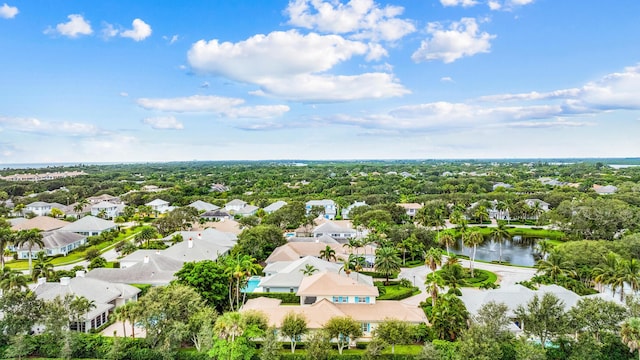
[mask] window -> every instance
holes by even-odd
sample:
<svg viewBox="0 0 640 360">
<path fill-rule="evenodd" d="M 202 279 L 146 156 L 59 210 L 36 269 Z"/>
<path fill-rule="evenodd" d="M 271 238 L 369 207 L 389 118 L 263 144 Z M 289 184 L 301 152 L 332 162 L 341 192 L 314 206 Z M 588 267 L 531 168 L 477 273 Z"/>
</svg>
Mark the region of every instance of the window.
<svg viewBox="0 0 640 360">
<path fill-rule="evenodd" d="M 291 288 L 289 289 L 290 293 L 294 293 L 294 288 Z"/>
<path fill-rule="evenodd" d="M 356 297 L 356 302 L 359 303 L 369 303 L 369 297 Z"/>
<path fill-rule="evenodd" d="M 370 323 L 363 323 L 361 324 L 362 326 L 362 330 L 365 334 L 366 333 L 370 332 Z"/>
</svg>

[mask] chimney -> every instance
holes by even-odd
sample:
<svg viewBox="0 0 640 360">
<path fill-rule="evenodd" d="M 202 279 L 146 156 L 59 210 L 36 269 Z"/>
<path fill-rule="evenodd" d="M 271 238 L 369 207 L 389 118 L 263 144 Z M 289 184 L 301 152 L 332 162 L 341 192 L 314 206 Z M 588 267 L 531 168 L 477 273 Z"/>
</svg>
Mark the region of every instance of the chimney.
<svg viewBox="0 0 640 360">
<path fill-rule="evenodd" d="M 201 240 L 202 238 L 201 234 L 199 233 L 197 237 L 198 240 Z"/>
<path fill-rule="evenodd" d="M 143 260 L 143 264 L 144 262 L 145 264 L 149 263 L 149 256 L 145 256 Z"/>
<path fill-rule="evenodd" d="M 193 242 L 192 238 L 189 238 L 188 243 L 188 248 L 193 248 Z"/>
<path fill-rule="evenodd" d="M 41 285 L 46 283 L 46 277 L 39 277 L 37 280 L 37 285 Z"/>
<path fill-rule="evenodd" d="M 76 271 L 75 273 L 77 278 L 84 278 L 85 276 L 85 271 L 81 270 L 80 271 Z"/>
<path fill-rule="evenodd" d="M 160 254 L 160 250 L 156 250 L 155 254 L 158 255 Z"/>
<path fill-rule="evenodd" d="M 69 277 L 61 277 L 60 280 L 60 284 L 64 286 L 65 286 L 69 285 L 70 281 L 71 278 Z"/>
</svg>

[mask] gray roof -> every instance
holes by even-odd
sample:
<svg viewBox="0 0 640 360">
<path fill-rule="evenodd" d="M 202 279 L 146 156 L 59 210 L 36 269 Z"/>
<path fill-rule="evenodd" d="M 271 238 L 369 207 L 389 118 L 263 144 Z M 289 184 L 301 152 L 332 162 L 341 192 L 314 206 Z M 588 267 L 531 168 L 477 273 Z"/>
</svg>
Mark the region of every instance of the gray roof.
<svg viewBox="0 0 640 360">
<path fill-rule="evenodd" d="M 250 205 L 246 205 L 240 209 L 235 212 L 240 215 L 245 214 L 250 214 L 257 211 L 259 208 L 258 206 Z"/>
<path fill-rule="evenodd" d="M 85 277 L 98 279 L 110 282 L 115 282 L 129 284 L 141 284 L 166 285 L 175 278 L 174 274 L 183 267 L 183 262 L 158 254 L 151 254 L 147 263 L 143 261 L 129 267 L 116 269 L 104 268 L 100 268 L 94 269 L 87 273 Z"/>
<path fill-rule="evenodd" d="M 115 204 L 111 202 L 103 201 L 99 203 L 92 206 L 90 207 L 93 209 L 107 209 L 111 208 L 118 207 L 118 204 Z"/>
<path fill-rule="evenodd" d="M 330 221 L 328 221 L 316 227 L 313 231 L 314 235 L 316 233 L 342 233 L 355 234 L 356 232 L 357 231 L 351 228 L 342 227 Z"/>
<path fill-rule="evenodd" d="M 273 212 L 281 208 L 286 205 L 287 205 L 287 202 L 283 201 L 277 201 L 273 203 L 264 208 L 265 212 Z"/>
<path fill-rule="evenodd" d="M 247 204 L 246 202 L 238 199 L 235 199 L 225 204 L 225 206 L 243 206 Z"/>
<path fill-rule="evenodd" d="M 220 207 L 216 205 L 206 202 L 200 200 L 196 200 L 187 206 L 192 207 L 200 211 L 211 211 L 219 209 Z"/>
<path fill-rule="evenodd" d="M 184 241 L 191 239 L 195 241 L 202 241 L 214 243 L 223 246 L 228 247 L 232 247 L 236 244 L 237 240 L 237 236 L 233 233 L 223 232 L 212 228 L 208 228 L 202 231 L 178 231 L 173 233 L 162 239 L 162 240 L 166 241 L 170 241 L 173 237 L 177 235 L 181 235 Z"/>
<path fill-rule="evenodd" d="M 60 282 L 49 282 L 37 285 L 34 290 L 37 297 L 46 300 L 51 300 L 58 296 L 63 297 L 67 294 L 72 294 L 76 296 L 82 296 L 93 301 L 97 304 L 106 304 L 118 298 L 123 298 L 128 299 L 139 293 L 141 289 L 121 283 L 113 283 L 94 278 L 80 277 L 68 278 L 68 285 L 64 285 Z"/>
<path fill-rule="evenodd" d="M 154 199 L 154 200 L 150 202 L 145 204 L 145 205 L 150 206 L 158 206 L 167 205 L 170 203 L 166 201 L 161 199 Z"/>
<path fill-rule="evenodd" d="M 36 201 L 29 204 L 25 205 L 25 207 L 44 207 L 51 206 L 54 205 L 46 202 L 39 201 Z"/>
<path fill-rule="evenodd" d="M 73 232 L 55 231 L 50 231 L 48 232 L 42 232 L 43 237 L 42 240 L 44 244 L 44 249 L 55 249 L 77 242 L 87 237 Z M 23 250 L 28 250 L 27 244 L 24 244 L 18 249 Z M 40 250 L 40 246 L 36 245 L 32 247 L 32 251 Z"/>
<path fill-rule="evenodd" d="M 329 244 L 339 244 L 339 242 L 333 238 L 327 235 L 323 235 L 319 237 L 291 237 L 286 240 L 289 242 L 317 242 Z"/>
<path fill-rule="evenodd" d="M 116 228 L 116 225 L 113 221 L 107 220 L 92 216 L 86 216 L 70 224 L 65 226 L 58 230 L 62 231 L 77 232 L 100 231 L 104 231 Z"/>
<path fill-rule="evenodd" d="M 211 211 L 208 211 L 200 215 L 200 217 L 229 217 L 231 216 L 228 212 L 220 210 L 215 210 Z"/>
<path fill-rule="evenodd" d="M 322 200 L 311 200 L 306 202 L 306 205 L 309 206 L 318 206 L 335 205 L 335 203 L 333 200 L 329 200 L 326 199 Z"/>
</svg>

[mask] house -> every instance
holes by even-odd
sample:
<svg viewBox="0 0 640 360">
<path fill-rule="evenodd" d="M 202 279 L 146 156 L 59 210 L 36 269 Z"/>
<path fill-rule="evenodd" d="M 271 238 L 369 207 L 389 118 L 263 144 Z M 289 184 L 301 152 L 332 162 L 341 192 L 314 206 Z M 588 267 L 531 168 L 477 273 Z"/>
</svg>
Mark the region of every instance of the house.
<svg viewBox="0 0 640 360">
<path fill-rule="evenodd" d="M 502 188 L 507 189 L 514 187 L 510 184 L 501 182 L 496 182 L 492 187 L 493 191 L 496 191 L 498 188 Z"/>
<path fill-rule="evenodd" d="M 214 210 L 212 211 L 208 211 L 204 213 L 200 214 L 200 218 L 205 219 L 209 221 L 223 221 L 226 219 L 231 219 L 232 217 L 229 213 L 222 210 Z"/>
<path fill-rule="evenodd" d="M 524 202 L 528 206 L 533 209 L 539 209 L 545 212 L 549 211 L 549 208 L 550 204 L 541 200 L 537 199 L 525 199 Z"/>
<path fill-rule="evenodd" d="M 194 208 L 200 212 L 204 212 L 213 211 L 220 209 L 220 207 L 216 205 L 206 202 L 199 200 L 197 200 L 186 206 Z"/>
<path fill-rule="evenodd" d="M 284 206 L 287 205 L 287 202 L 283 201 L 277 201 L 273 203 L 264 208 L 265 213 L 270 214 L 278 210 Z"/>
<path fill-rule="evenodd" d="M 341 210 L 341 215 L 343 219 L 349 219 L 349 213 L 350 213 L 352 209 L 356 208 L 357 207 L 364 206 L 368 205 L 364 201 L 360 202 L 356 201 L 347 207 Z"/>
<path fill-rule="evenodd" d="M 89 278 L 97 279 L 113 283 L 136 284 L 149 284 L 155 286 L 167 285 L 175 278 L 174 274 L 182 268 L 184 262 L 162 255 L 160 251 L 148 250 L 139 250 L 120 260 L 121 268 L 97 268 L 90 271 L 85 276 Z"/>
<path fill-rule="evenodd" d="M 334 251 L 337 259 L 346 259 L 352 253 L 364 256 L 366 260 L 370 262 L 374 258 L 375 248 L 369 245 L 352 249 L 348 249 L 344 246 L 340 244 L 330 244 L 318 242 L 289 242 L 276 248 L 264 262 L 268 264 L 279 261 L 294 261 L 307 256 L 319 257 L 321 251 L 326 249 L 327 245 Z"/>
<path fill-rule="evenodd" d="M 322 235 L 324 236 L 316 237 L 317 238 L 311 237 L 291 237 L 287 238 L 288 243 L 289 242 L 311 242 L 329 244 L 340 244 L 337 240 L 327 235 Z"/>
<path fill-rule="evenodd" d="M 25 205 L 24 212 L 28 213 L 30 212 L 38 216 L 45 216 L 51 214 L 51 209 L 56 208 L 64 213 L 66 209 L 66 206 L 58 203 L 50 203 L 37 201 L 32 203 Z"/>
<path fill-rule="evenodd" d="M 263 270 L 265 275 L 261 280 L 256 291 L 267 292 L 286 292 L 293 293 L 297 292 L 302 281 L 307 276 L 303 272 L 309 265 L 315 269 L 317 273 L 328 272 L 337 273 L 344 272 L 340 263 L 331 262 L 312 256 L 307 256 L 294 261 L 289 261 L 275 262 L 267 265 Z M 369 285 L 373 285 L 373 279 L 369 276 L 355 272 L 351 272 L 348 276 L 356 282 Z"/>
<path fill-rule="evenodd" d="M 240 311 L 258 310 L 266 314 L 270 325 L 279 328 L 285 316 L 290 313 L 302 314 L 307 320 L 307 325 L 310 330 L 320 330 L 331 318 L 349 316 L 361 324 L 363 332 L 363 338 L 370 338 L 379 323 L 391 319 L 399 320 L 412 324 L 423 324 L 428 322 L 426 316 L 420 308 L 397 301 L 383 300 L 377 302 L 378 291 L 376 287 L 365 284 L 361 284 L 351 278 L 333 273 L 320 273 L 304 277 L 297 293 L 301 298 L 301 305 L 293 306 L 289 305 L 283 306 L 280 299 L 271 299 L 262 297 L 248 300 Z"/>
<path fill-rule="evenodd" d="M 114 230 L 118 228 L 116 224 L 112 220 L 107 220 L 92 216 L 86 216 L 74 222 L 59 229 L 59 231 L 63 231 L 72 232 L 87 236 L 93 236 L 98 235 L 103 232 Z"/>
<path fill-rule="evenodd" d="M 121 202 L 119 197 L 113 196 L 109 194 L 103 194 L 101 195 L 89 197 L 86 199 L 89 203 L 90 204 L 97 204 L 104 201 L 107 202 L 115 203 L 116 204 Z"/>
<path fill-rule="evenodd" d="M 397 205 L 405 209 L 408 216 L 412 218 L 415 217 L 419 209 L 420 209 L 424 206 L 422 204 L 414 203 L 398 203 Z"/>
<path fill-rule="evenodd" d="M 42 232 L 43 249 L 39 245 L 34 245 L 31 250 L 31 257 L 35 258 L 40 251 L 44 251 L 47 256 L 62 255 L 66 255 L 70 252 L 86 243 L 86 236 L 72 232 L 56 231 Z M 18 259 L 29 259 L 29 251 L 27 243 L 13 249 L 17 252 Z"/>
<path fill-rule="evenodd" d="M 610 195 L 616 193 L 618 189 L 616 186 L 610 185 L 603 186 L 594 184 L 592 188 L 599 195 Z"/>
<path fill-rule="evenodd" d="M 39 216 L 23 221 L 18 224 L 14 225 L 11 229 L 15 231 L 37 229 L 43 231 L 51 231 L 59 229 L 71 223 L 61 220 L 46 216 Z"/>
<path fill-rule="evenodd" d="M 311 212 L 314 207 L 321 207 L 323 216 L 326 219 L 334 219 L 336 215 L 337 211 L 336 205 L 334 201 L 325 199 L 323 200 L 311 200 L 305 203 L 305 207 L 307 216 Z"/>
<path fill-rule="evenodd" d="M 235 199 L 225 204 L 225 209 L 229 214 L 233 215 L 246 216 L 253 215 L 258 211 L 259 207 L 249 204 L 239 199 Z"/>
<path fill-rule="evenodd" d="M 133 286 L 120 283 L 112 283 L 100 280 L 85 277 L 84 271 L 78 271 L 75 278 L 66 277 L 62 277 L 59 282 L 46 282 L 46 278 L 40 278 L 33 291 L 38 298 L 44 300 L 52 300 L 58 297 L 63 298 L 67 295 L 71 295 L 85 298 L 94 304 L 94 308 L 89 311 L 80 322 L 70 324 L 71 330 L 86 332 L 98 328 L 109 321 L 109 318 L 115 308 L 128 302 L 137 300 L 140 289 Z"/>
<path fill-rule="evenodd" d="M 339 241 L 340 243 L 340 240 L 345 241 L 356 236 L 357 233 L 355 229 L 340 226 L 333 222 L 328 221 L 318 226 L 312 231 L 313 237 L 317 238 L 324 236 L 329 236 Z"/>
<path fill-rule="evenodd" d="M 229 188 L 223 184 L 221 184 L 215 183 L 217 184 L 212 184 L 210 187 L 210 192 L 224 192 L 229 190 Z"/>
<path fill-rule="evenodd" d="M 180 235 L 183 241 L 174 244 L 168 248 L 161 251 L 161 254 L 170 258 L 184 262 L 208 260 L 215 260 L 220 256 L 227 254 L 237 241 L 237 236 L 234 234 L 222 232 L 215 229 L 208 228 L 200 232 L 194 231 L 178 231 L 162 239 L 164 241 L 171 241 L 176 235 Z"/>
<path fill-rule="evenodd" d="M 114 203 L 106 201 L 101 202 L 91 206 L 91 216 L 99 216 L 103 215 L 106 218 L 112 219 L 122 214 L 126 205 L 122 203 Z"/>
<path fill-rule="evenodd" d="M 165 201 L 161 199 L 154 199 L 154 200 L 150 202 L 145 204 L 145 206 L 147 206 L 151 207 L 152 211 L 157 214 L 163 214 L 172 210 L 172 207 L 169 206 L 169 202 Z"/>
</svg>

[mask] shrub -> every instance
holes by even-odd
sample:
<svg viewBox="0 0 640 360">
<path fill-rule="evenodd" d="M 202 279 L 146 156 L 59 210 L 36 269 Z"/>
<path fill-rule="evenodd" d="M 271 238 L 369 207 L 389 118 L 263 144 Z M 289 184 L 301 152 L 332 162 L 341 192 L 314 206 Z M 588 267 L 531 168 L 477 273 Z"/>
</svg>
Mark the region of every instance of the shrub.
<svg viewBox="0 0 640 360">
<path fill-rule="evenodd" d="M 91 261 L 96 258 L 100 256 L 100 250 L 97 249 L 92 247 L 87 250 L 85 255 L 85 259 Z"/>
<path fill-rule="evenodd" d="M 300 297 L 295 295 L 295 293 L 259 293 L 253 292 L 255 293 L 246 293 L 248 299 L 252 299 L 256 298 L 261 297 L 273 298 L 282 300 L 282 304 L 300 304 Z"/>
</svg>

